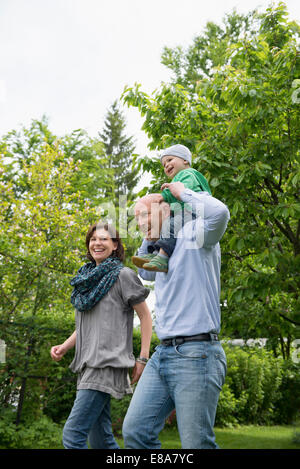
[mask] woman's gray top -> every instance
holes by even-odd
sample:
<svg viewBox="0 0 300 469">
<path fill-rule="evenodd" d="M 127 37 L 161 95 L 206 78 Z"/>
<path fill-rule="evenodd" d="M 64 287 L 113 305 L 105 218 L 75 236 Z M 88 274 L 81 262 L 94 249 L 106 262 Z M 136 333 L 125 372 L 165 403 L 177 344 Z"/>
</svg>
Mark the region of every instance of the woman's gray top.
<svg viewBox="0 0 300 469">
<path fill-rule="evenodd" d="M 73 372 L 78 373 L 77 389 L 93 389 L 106 392 L 117 398 L 132 392 L 128 377 L 128 368 L 135 366 L 135 358 L 133 354 L 132 340 L 134 311 L 132 306 L 142 302 L 146 299 L 149 293 L 149 289 L 145 288 L 135 272 L 128 267 L 124 267 L 120 272 L 117 280 L 108 292 L 93 309 L 87 312 L 76 311 L 76 342 L 75 355 L 70 367 Z"/>
</svg>

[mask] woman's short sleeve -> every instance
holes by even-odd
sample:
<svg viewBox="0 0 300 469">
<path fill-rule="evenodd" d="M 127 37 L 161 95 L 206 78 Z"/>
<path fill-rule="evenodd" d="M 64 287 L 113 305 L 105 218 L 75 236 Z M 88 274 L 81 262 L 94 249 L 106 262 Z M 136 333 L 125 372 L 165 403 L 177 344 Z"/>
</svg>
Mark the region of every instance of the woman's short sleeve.
<svg viewBox="0 0 300 469">
<path fill-rule="evenodd" d="M 121 293 L 124 303 L 132 307 L 136 304 L 143 302 L 149 296 L 150 290 L 143 285 L 141 281 L 133 270 L 125 266 L 121 271 L 119 275 L 120 284 L 121 288 Z"/>
</svg>

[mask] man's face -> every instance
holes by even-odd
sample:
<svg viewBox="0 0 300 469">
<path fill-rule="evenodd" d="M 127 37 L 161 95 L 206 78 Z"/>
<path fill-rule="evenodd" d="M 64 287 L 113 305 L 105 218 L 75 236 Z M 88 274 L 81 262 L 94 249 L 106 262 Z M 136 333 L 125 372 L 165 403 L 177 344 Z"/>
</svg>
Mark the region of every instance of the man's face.
<svg viewBox="0 0 300 469">
<path fill-rule="evenodd" d="M 137 221 L 139 228 L 144 235 L 146 239 L 150 240 L 154 240 L 159 239 L 162 220 L 160 204 L 146 197 L 137 202 L 135 209 L 135 217 Z"/>
</svg>

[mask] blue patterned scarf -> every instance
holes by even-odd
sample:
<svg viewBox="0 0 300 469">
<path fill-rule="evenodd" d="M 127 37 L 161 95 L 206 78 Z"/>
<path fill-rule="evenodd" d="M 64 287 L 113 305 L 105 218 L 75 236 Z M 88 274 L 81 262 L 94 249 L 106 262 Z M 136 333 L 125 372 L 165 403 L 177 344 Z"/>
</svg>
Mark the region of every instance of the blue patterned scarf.
<svg viewBox="0 0 300 469">
<path fill-rule="evenodd" d="M 74 288 L 71 297 L 71 302 L 78 311 L 85 312 L 93 308 L 107 293 L 117 279 L 120 272 L 123 267 L 123 263 L 117 258 L 113 257 L 109 257 L 97 266 L 95 262 L 91 262 L 84 265 L 79 269 L 76 276 L 72 279 L 70 283 Z"/>
</svg>

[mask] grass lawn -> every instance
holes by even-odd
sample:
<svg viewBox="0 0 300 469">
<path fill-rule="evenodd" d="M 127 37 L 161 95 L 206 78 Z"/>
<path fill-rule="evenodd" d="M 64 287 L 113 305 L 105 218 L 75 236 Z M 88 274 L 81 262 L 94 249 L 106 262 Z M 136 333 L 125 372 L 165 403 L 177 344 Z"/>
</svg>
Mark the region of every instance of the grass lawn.
<svg viewBox="0 0 300 469">
<path fill-rule="evenodd" d="M 235 429 L 216 429 L 215 433 L 216 435 L 216 439 L 221 449 L 300 449 L 300 445 L 299 436 L 297 439 L 297 443 L 293 443 L 293 437 L 296 430 L 295 426 L 271 426 L 267 427 L 251 426 L 245 426 Z M 298 428 L 296 433 L 300 433 L 300 428 Z"/>
<path fill-rule="evenodd" d="M 241 427 L 230 429 L 224 428 L 215 428 L 216 440 L 221 449 L 300 449 L 300 437 L 297 438 L 298 443 L 293 443 L 293 437 L 296 431 L 299 436 L 300 430 L 300 426 L 242 426 Z M 180 440 L 177 429 L 173 428 L 165 428 L 160 435 L 160 440 L 162 443 L 162 449 L 177 449 L 181 448 Z M 118 439 L 118 443 L 123 447 L 123 441 Z"/>
</svg>

